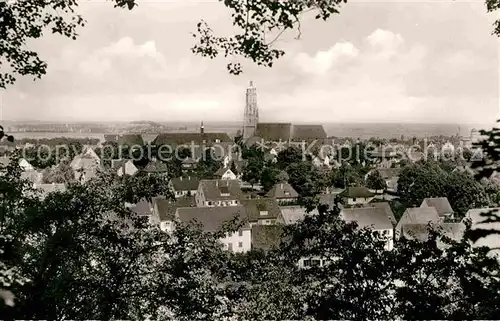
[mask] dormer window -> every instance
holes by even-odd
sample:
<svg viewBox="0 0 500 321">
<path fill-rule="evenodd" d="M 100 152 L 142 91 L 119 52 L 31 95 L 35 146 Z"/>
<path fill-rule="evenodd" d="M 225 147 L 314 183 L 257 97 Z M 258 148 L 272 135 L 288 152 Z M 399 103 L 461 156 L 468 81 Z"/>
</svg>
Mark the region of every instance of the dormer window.
<svg viewBox="0 0 500 321">
<path fill-rule="evenodd" d="M 220 143 L 221 142 L 220 139 L 215 139 L 215 143 Z"/>
<path fill-rule="evenodd" d="M 268 215 L 268 211 L 261 210 L 260 212 L 260 216 L 264 216 Z"/>
<path fill-rule="evenodd" d="M 284 195 L 286 196 L 290 196 L 290 192 L 288 191 L 284 191 Z"/>
</svg>

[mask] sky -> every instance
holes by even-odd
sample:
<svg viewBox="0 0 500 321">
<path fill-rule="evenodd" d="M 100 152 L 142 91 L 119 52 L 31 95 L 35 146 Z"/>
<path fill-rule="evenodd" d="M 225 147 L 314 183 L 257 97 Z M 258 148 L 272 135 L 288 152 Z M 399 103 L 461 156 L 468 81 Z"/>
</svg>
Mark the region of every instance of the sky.
<svg viewBox="0 0 500 321">
<path fill-rule="evenodd" d="M 493 21 L 497 16 L 487 13 L 483 1 L 353 1 L 342 6 L 339 15 L 334 15 L 327 22 L 315 20 L 313 12 L 302 17 L 300 40 L 294 31 L 286 32 L 274 45 L 287 53 L 271 68 L 257 66 L 239 57 L 211 59 L 194 56 L 190 50 L 195 41 L 189 33 L 195 31 L 197 22 L 204 18 L 218 35 L 231 35 L 232 30 L 230 12 L 222 3 L 214 0 L 138 0 L 139 6 L 131 11 L 114 8 L 112 2 L 101 0 L 83 1 L 78 10 L 87 21 L 75 41 L 51 34 L 30 44 L 49 65 L 47 75 L 40 80 L 22 79 L 1 94 L 2 120 L 85 121 L 124 121 L 141 120 L 164 121 L 242 121 L 246 88 L 251 79 L 257 88 L 259 113 L 261 122 L 300 122 L 491 123 L 500 116 L 499 86 L 499 39 L 491 34 Z M 227 62 L 242 62 L 244 73 L 237 76 L 228 74 L 226 67 Z"/>
</svg>

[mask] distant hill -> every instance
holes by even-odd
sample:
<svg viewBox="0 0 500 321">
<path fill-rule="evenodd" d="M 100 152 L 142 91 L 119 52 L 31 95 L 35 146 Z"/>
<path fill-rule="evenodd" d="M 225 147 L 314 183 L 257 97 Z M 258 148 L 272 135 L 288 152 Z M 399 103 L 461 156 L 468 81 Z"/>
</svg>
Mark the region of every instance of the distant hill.
<svg viewBox="0 0 500 321">
<path fill-rule="evenodd" d="M 145 121 L 133 121 L 129 122 L 130 124 L 137 125 L 148 125 L 157 127 L 162 125 L 156 122 L 150 121 L 143 120 Z"/>
</svg>

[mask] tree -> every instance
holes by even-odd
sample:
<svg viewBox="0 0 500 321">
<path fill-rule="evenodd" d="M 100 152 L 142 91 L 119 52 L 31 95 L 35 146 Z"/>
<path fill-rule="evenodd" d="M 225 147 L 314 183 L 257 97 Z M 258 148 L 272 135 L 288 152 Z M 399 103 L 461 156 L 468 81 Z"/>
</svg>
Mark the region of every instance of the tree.
<svg viewBox="0 0 500 321">
<path fill-rule="evenodd" d="M 286 171 L 289 176 L 289 182 L 292 186 L 302 198 L 313 197 L 320 193 L 322 186 L 320 186 L 319 181 L 320 176 L 316 168 L 309 162 L 300 162 L 296 163 L 292 163 L 287 167 Z"/>
<path fill-rule="evenodd" d="M 197 169 L 196 170 L 198 177 L 202 179 L 212 179 L 216 171 L 220 168 L 222 164 L 218 160 L 216 155 L 214 149 L 208 147 L 204 152 L 203 157 L 199 160 Z"/>
<path fill-rule="evenodd" d="M 268 191 L 279 182 L 279 180 L 278 176 L 279 176 L 281 172 L 277 168 L 273 167 L 267 166 L 262 171 L 260 179 L 260 183 L 261 183 L 263 191 L 266 192 Z"/>
<path fill-rule="evenodd" d="M 366 180 L 366 187 L 367 187 L 374 190 L 385 190 L 387 187 L 385 180 L 382 177 L 379 171 L 377 170 L 376 170 L 369 174 Z"/>
<path fill-rule="evenodd" d="M 30 76 L 36 79 L 46 74 L 47 64 L 40 59 L 37 52 L 30 50 L 28 44 L 34 39 L 40 38 L 48 28 L 52 32 L 75 40 L 77 36 L 76 28 L 85 25 L 84 19 L 74 12 L 79 2 L 63 0 L 59 1 L 0 1 L 0 15 L 2 19 L 2 25 L 0 29 L 1 47 L 1 57 L 9 66 L 0 73 L 0 88 L 6 88 L 6 86 L 15 83 L 17 75 Z M 135 0 L 115 0 L 115 6 L 133 8 Z"/>
<path fill-rule="evenodd" d="M 468 209 L 475 208 L 488 205 L 488 199 L 484 187 L 470 176 L 465 173 L 455 172 L 449 173 L 441 169 L 438 164 L 431 162 L 404 168 L 401 173 L 398 182 L 398 190 L 402 202 L 407 206 L 419 206 L 424 198 L 439 197 L 447 197 L 453 209 L 461 216 L 465 215 Z"/>
<path fill-rule="evenodd" d="M 293 147 L 289 147 L 279 152 L 277 156 L 277 161 L 276 165 L 281 169 L 286 169 L 289 165 L 299 163 L 303 161 L 303 157 L 302 152 L 299 148 Z"/>
<path fill-rule="evenodd" d="M 59 164 L 51 168 L 46 168 L 43 172 L 43 182 L 48 184 L 55 183 L 65 183 L 72 182 L 75 178 L 75 174 L 68 161 L 63 161 Z"/>
<path fill-rule="evenodd" d="M 246 166 L 244 167 L 243 172 L 242 179 L 247 182 L 251 184 L 253 189 L 254 185 L 259 182 L 262 176 L 263 168 L 263 164 L 259 159 L 255 158 L 250 158 L 247 162 Z"/>
</svg>

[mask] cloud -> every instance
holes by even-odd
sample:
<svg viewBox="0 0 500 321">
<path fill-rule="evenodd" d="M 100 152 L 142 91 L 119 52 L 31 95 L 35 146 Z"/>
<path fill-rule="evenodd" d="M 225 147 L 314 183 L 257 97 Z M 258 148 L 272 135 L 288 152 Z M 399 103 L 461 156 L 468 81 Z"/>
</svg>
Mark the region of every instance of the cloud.
<svg viewBox="0 0 500 321">
<path fill-rule="evenodd" d="M 404 40 L 400 34 L 396 34 L 390 31 L 380 29 L 376 29 L 373 33 L 369 35 L 366 39 L 371 46 L 377 47 L 381 47 L 385 50 L 398 50 L 399 46 L 403 44 Z"/>
<path fill-rule="evenodd" d="M 352 43 L 346 42 L 337 43 L 326 51 L 319 51 L 312 57 L 305 53 L 299 53 L 295 58 L 295 62 L 299 68 L 303 70 L 304 72 L 318 75 L 322 75 L 328 72 L 332 66 L 343 61 L 343 57 L 347 59 L 356 57 L 359 51 Z"/>
<path fill-rule="evenodd" d="M 224 67 L 228 61 L 223 59 L 211 60 L 194 56 L 188 49 L 194 44 L 189 32 L 196 30 L 196 22 L 203 18 L 208 21 L 218 35 L 232 35 L 229 11 L 218 1 L 200 3 L 195 0 L 160 1 L 143 3 L 132 11 L 115 9 L 107 2 L 93 2 L 82 4 L 80 10 L 88 22 L 76 42 L 48 36 L 40 40 L 36 48 L 49 64 L 48 74 L 36 82 L 23 78 L 2 97 L 5 118 L 28 118 L 50 120 L 131 120 L 138 119 L 167 120 L 226 120 L 241 121 L 244 104 L 244 93 L 250 79 L 257 85 L 260 114 L 263 121 L 391 121 L 438 122 L 468 121 L 477 117 L 494 118 L 498 110 L 498 54 L 496 38 L 490 36 L 491 23 L 480 10 L 470 11 L 474 4 L 442 3 L 347 3 L 340 14 L 325 22 L 312 19 L 302 21 L 300 40 L 293 40 L 295 33 L 275 44 L 287 54 L 269 69 L 238 58 L 228 58 L 243 63 L 244 73 L 238 77 L 229 75 Z"/>
</svg>

